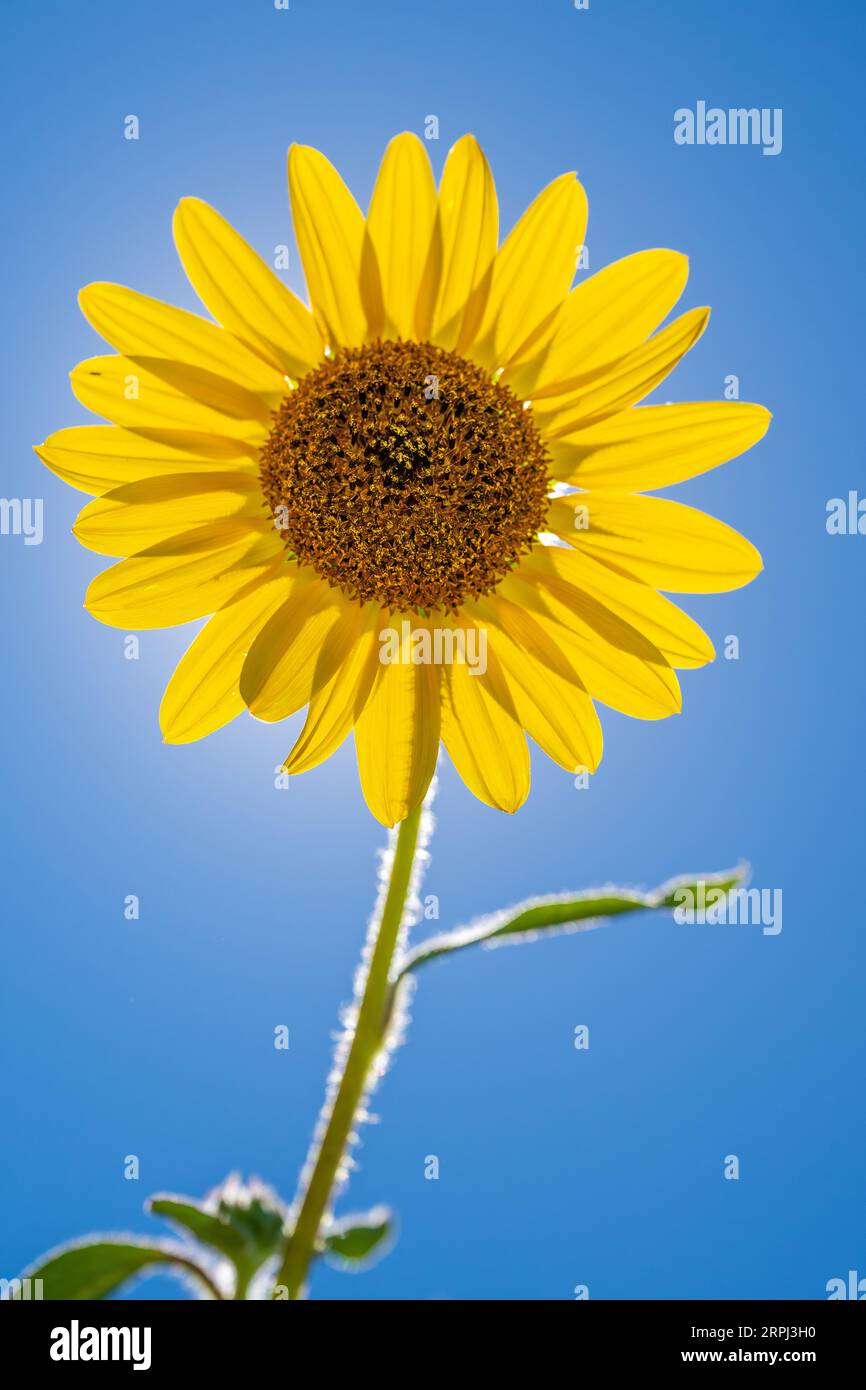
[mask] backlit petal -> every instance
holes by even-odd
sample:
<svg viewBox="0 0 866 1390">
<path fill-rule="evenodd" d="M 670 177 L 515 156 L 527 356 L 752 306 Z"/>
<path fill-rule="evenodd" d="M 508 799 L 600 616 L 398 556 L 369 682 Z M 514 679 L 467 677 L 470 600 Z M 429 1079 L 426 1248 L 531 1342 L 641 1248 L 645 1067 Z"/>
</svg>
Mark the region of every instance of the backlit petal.
<svg viewBox="0 0 866 1390">
<path fill-rule="evenodd" d="M 571 381 L 561 395 L 532 399 L 535 422 L 547 441 L 572 435 L 577 429 L 632 406 L 649 394 L 673 369 L 701 336 L 709 318 L 709 309 L 699 307 L 681 316 L 639 348 L 599 371 Z"/>
<path fill-rule="evenodd" d="M 380 168 L 368 212 L 367 225 L 379 265 L 388 335 L 410 339 L 415 335 L 416 309 L 423 276 L 428 265 L 437 207 L 436 187 L 426 149 L 415 134 L 403 133 L 390 141 Z"/>
<path fill-rule="evenodd" d="M 439 668 L 432 664 L 401 660 L 378 662 L 372 689 L 355 725 L 355 739 L 361 787 L 370 812 L 384 825 L 391 826 L 406 818 L 422 801 L 435 771 L 440 735 Z M 426 626 L 424 620 L 407 616 L 412 632 Z M 399 629 L 402 621 L 395 617 L 394 626 Z"/>
<path fill-rule="evenodd" d="M 441 259 L 436 302 L 432 317 L 431 342 L 446 349 L 464 351 L 472 341 L 480 325 L 489 292 L 498 236 L 498 205 L 494 181 L 484 154 L 474 137 L 466 134 L 449 151 L 440 183 L 437 227 Z"/>
<path fill-rule="evenodd" d="M 475 605 L 475 609 L 489 625 L 493 648 L 503 668 L 516 714 L 523 728 L 545 753 L 566 770 L 573 771 L 584 768 L 591 772 L 597 768 L 602 752 L 602 730 L 594 705 L 562 651 L 528 615 L 512 608 L 511 613 L 503 616 L 503 600 L 496 596 Z M 509 624 L 509 616 L 518 620 Z"/>
<path fill-rule="evenodd" d="M 564 538 L 575 547 L 573 552 L 550 546 L 544 553 L 545 561 L 561 580 L 579 593 L 587 595 L 645 635 L 658 649 L 674 669 L 698 668 L 714 658 L 714 649 L 709 639 L 697 623 L 653 587 L 627 574 L 615 570 L 595 559 L 582 548 L 583 532 L 562 532 Z M 565 597 L 565 589 L 559 593 Z"/>
<path fill-rule="evenodd" d="M 146 478 L 194 472 L 209 473 L 220 467 L 232 472 L 244 470 L 252 479 L 258 476 L 258 452 L 255 446 L 224 436 L 182 431 L 131 432 L 114 426 L 91 425 L 70 427 L 55 432 L 34 449 L 44 464 L 68 484 L 93 496 L 98 496 L 119 486 Z"/>
<path fill-rule="evenodd" d="M 366 620 L 350 653 L 338 667 L 328 682 L 313 692 L 303 728 L 284 764 L 285 771 L 298 775 L 317 766 L 331 755 L 342 743 L 354 726 L 365 704 L 378 668 L 377 626 L 381 611 L 376 604 L 368 604 L 365 609 Z"/>
<path fill-rule="evenodd" d="M 173 226 L 176 246 L 186 274 L 203 303 L 218 321 L 275 368 L 296 379 L 321 360 L 323 343 L 309 310 L 219 213 L 199 198 L 183 198 L 176 209 Z"/>
<path fill-rule="evenodd" d="M 77 399 L 88 409 L 122 427 L 137 430 L 176 429 L 227 435 L 251 444 L 264 442 L 270 425 L 270 413 L 261 398 L 225 378 L 192 366 L 152 357 L 103 356 L 89 359 L 79 364 L 71 373 L 71 384 Z"/>
<path fill-rule="evenodd" d="M 537 548 L 501 585 L 500 594 L 528 611 L 564 650 L 591 697 L 635 718 L 656 719 L 678 712 L 682 703 L 677 677 L 656 646 L 637 630 L 588 595 L 576 594 L 556 573 Z"/>
<path fill-rule="evenodd" d="M 488 648 L 486 669 L 483 674 L 472 674 L 468 664 L 454 663 L 442 668 L 442 739 L 459 775 L 476 797 L 488 805 L 510 813 L 518 810 L 528 795 L 530 782 L 529 751 L 507 683 L 495 653 Z"/>
<path fill-rule="evenodd" d="M 282 566 L 279 572 L 253 584 L 248 591 L 211 617 L 181 659 L 166 689 L 160 708 L 160 723 L 165 742 L 175 744 L 189 743 L 221 728 L 245 708 L 239 689 L 240 674 L 248 650 L 260 629 L 277 606 L 283 602 L 292 583 L 288 567 Z"/>
<path fill-rule="evenodd" d="M 293 145 L 289 152 L 288 175 L 295 232 L 316 323 L 324 342 L 331 347 L 360 345 L 369 336 L 380 336 L 384 326 L 381 282 L 375 253 L 366 232 L 363 214 L 342 179 L 324 155 L 309 147 Z"/>
<path fill-rule="evenodd" d="M 227 524 L 226 545 L 203 552 L 198 546 L 198 533 L 194 533 L 187 553 L 178 553 L 178 541 L 171 554 L 160 554 L 158 546 L 147 552 L 123 560 L 97 576 L 88 588 L 84 606 L 100 621 L 113 627 L 149 629 L 177 625 L 212 614 L 225 605 L 252 581 L 262 577 L 276 564 L 281 564 L 279 539 L 245 531 L 231 533 Z"/>
<path fill-rule="evenodd" d="M 577 257 L 585 232 L 587 212 L 586 195 L 573 174 L 564 174 L 549 184 L 528 208 L 499 249 L 494 262 L 491 288 L 481 327 L 469 354 L 483 365 L 496 369 L 507 365 L 538 341 L 538 333 L 546 326 L 552 332 L 552 316 L 561 307 L 573 279 Z"/>
<path fill-rule="evenodd" d="M 363 626 L 363 614 L 359 605 L 349 601 L 336 589 L 320 579 L 312 570 L 301 571 L 286 602 L 273 614 L 252 645 L 241 675 L 241 693 L 252 714 L 267 722 L 275 722 L 289 716 L 308 704 L 314 692 L 325 684 L 351 652 Z"/>
<path fill-rule="evenodd" d="M 286 384 L 282 373 L 270 366 L 227 330 L 198 316 L 122 286 L 108 283 L 92 283 L 79 292 L 79 305 L 93 328 L 120 354 L 164 357 L 200 367 L 234 381 L 255 393 L 273 397 L 273 405 L 285 394 Z"/>
<path fill-rule="evenodd" d="M 596 558 L 620 567 L 661 591 L 701 593 L 722 592 L 740 587 L 751 581 L 762 569 L 761 555 L 752 544 L 727 524 L 698 510 L 667 499 L 594 490 L 558 499 L 550 509 L 557 529 L 566 535 L 568 515 L 578 503 L 587 508 L 588 527 L 577 532 L 579 546 Z"/>
<path fill-rule="evenodd" d="M 519 382 L 504 378 L 518 394 L 536 398 L 542 390 L 554 390 L 559 383 L 588 373 L 638 348 L 666 317 L 683 292 L 688 276 L 688 259 L 682 254 L 668 250 L 648 250 L 631 255 L 611 264 L 575 287 L 565 301 L 552 338 L 541 360 L 518 370 Z"/>
<path fill-rule="evenodd" d="M 81 544 L 101 554 L 121 556 L 132 555 L 181 533 L 230 519 L 247 518 L 250 529 L 261 529 L 269 524 L 263 510 L 262 494 L 257 480 L 249 474 L 218 473 L 177 475 L 134 482 L 120 487 L 88 504 L 78 515 L 73 530 Z"/>
<path fill-rule="evenodd" d="M 715 401 L 639 407 L 621 412 L 597 424 L 549 443 L 553 476 L 580 486 L 638 492 L 665 487 L 690 479 L 748 450 L 764 436 L 772 418 L 770 412 L 760 405 L 743 402 Z"/>
</svg>

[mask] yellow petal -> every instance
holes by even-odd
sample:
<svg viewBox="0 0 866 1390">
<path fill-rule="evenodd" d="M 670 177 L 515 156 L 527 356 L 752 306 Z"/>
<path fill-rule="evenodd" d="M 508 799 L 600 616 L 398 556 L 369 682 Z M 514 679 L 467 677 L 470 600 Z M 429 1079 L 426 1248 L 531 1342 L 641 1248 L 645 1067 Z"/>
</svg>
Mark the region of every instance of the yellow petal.
<svg viewBox="0 0 866 1390">
<path fill-rule="evenodd" d="M 377 627 L 381 610 L 374 603 L 365 607 L 366 621 L 351 652 L 337 668 L 330 680 L 312 693 L 304 726 L 284 765 L 284 770 L 295 775 L 310 770 L 326 760 L 340 745 L 351 731 L 368 697 L 378 666 Z"/>
<path fill-rule="evenodd" d="M 166 689 L 160 708 L 160 723 L 165 742 L 173 744 L 188 743 L 204 737 L 225 725 L 245 708 L 239 689 L 240 674 L 248 650 L 267 618 L 284 599 L 291 583 L 289 570 L 283 565 L 279 572 L 248 587 L 247 591 L 213 616 L 197 636 L 180 661 Z"/>
<path fill-rule="evenodd" d="M 545 550 L 545 561 L 565 583 L 601 604 L 647 637 L 675 670 L 700 667 L 713 660 L 715 653 L 711 641 L 697 623 L 654 588 L 593 558 L 582 547 L 583 531 L 564 530 L 560 533 L 575 549 L 573 553 L 552 546 Z M 550 529 L 557 531 L 558 513 L 551 507 Z"/>
<path fill-rule="evenodd" d="M 588 595 L 575 593 L 546 561 L 539 547 L 500 585 L 501 596 L 526 609 L 563 649 L 591 697 L 634 718 L 653 719 L 665 718 L 681 709 L 681 694 L 676 676 L 656 646 L 645 636 Z"/>
<path fill-rule="evenodd" d="M 96 577 L 88 588 L 84 606 L 100 621 L 112 627 L 150 629 L 177 625 L 212 614 L 221 608 L 254 580 L 262 577 L 277 564 L 284 564 L 278 539 L 244 531 L 239 536 L 236 531 L 228 544 L 216 550 L 200 551 L 196 532 L 188 553 L 159 554 L 159 548 L 121 561 Z"/>
<path fill-rule="evenodd" d="M 688 276 L 688 260 L 683 254 L 668 250 L 648 250 L 625 257 L 600 271 L 572 290 L 562 309 L 555 332 L 539 367 L 521 378 L 520 386 L 509 380 L 514 390 L 537 399 L 542 390 L 555 391 L 558 383 L 588 373 L 638 348 L 666 317 L 683 292 Z"/>
<path fill-rule="evenodd" d="M 754 546 L 730 526 L 696 509 L 665 499 L 596 490 L 558 499 L 553 517 L 564 517 L 578 502 L 587 508 L 588 528 L 577 532 L 579 546 L 596 558 L 625 570 L 658 589 L 673 592 L 707 593 L 728 591 L 749 583 L 762 569 L 762 558 Z"/>
<path fill-rule="evenodd" d="M 490 629 L 493 648 L 503 668 L 518 720 L 531 738 L 559 765 L 572 772 L 585 768 L 591 772 L 597 768 L 602 752 L 602 730 L 594 705 L 561 650 L 544 630 L 531 622 L 527 615 L 507 605 L 518 624 L 511 624 L 502 612 L 504 601 L 497 596 L 474 606 Z M 515 628 L 522 630 L 523 644 L 510 634 Z"/>
<path fill-rule="evenodd" d="M 280 372 L 297 379 L 322 359 L 322 342 L 310 312 L 219 213 L 199 198 L 183 198 L 176 209 L 173 226 L 176 247 L 186 273 L 201 300 L 216 319 Z"/>
<path fill-rule="evenodd" d="M 485 156 L 473 136 L 467 134 L 454 145 L 447 156 L 439 188 L 437 231 L 441 260 L 436 301 L 432 316 L 431 342 L 446 349 L 464 351 L 477 333 L 486 305 L 498 237 L 498 206 L 494 180 Z"/>
<path fill-rule="evenodd" d="M 93 328 L 121 354 L 163 357 L 197 366 L 233 381 L 255 393 L 272 397 L 275 406 L 287 390 L 283 373 L 262 360 L 230 332 L 198 316 L 119 285 L 93 282 L 79 292 L 79 305 Z"/>
<path fill-rule="evenodd" d="M 380 269 L 387 335 L 410 339 L 415 336 L 416 309 L 424 271 L 428 264 L 437 206 L 436 188 L 426 148 L 415 134 L 404 133 L 394 138 L 388 146 L 379 171 L 368 212 L 367 227 Z"/>
<path fill-rule="evenodd" d="M 103 356 L 88 359 L 74 368 L 71 374 L 71 384 L 77 399 L 88 409 L 125 428 L 140 430 L 174 429 L 210 432 L 237 438 L 252 445 L 263 442 L 270 428 L 270 413 L 261 398 L 224 378 L 194 367 L 157 358 L 130 358 L 122 356 Z"/>
<path fill-rule="evenodd" d="M 534 401 L 534 414 L 537 425 L 547 441 L 565 437 L 599 419 L 625 409 L 642 399 L 667 376 L 703 333 L 709 318 L 709 308 L 697 308 L 681 316 L 639 348 L 582 380 L 575 378 L 562 395 Z"/>
<path fill-rule="evenodd" d="M 308 703 L 313 693 L 327 683 L 342 662 L 347 660 L 362 630 L 364 617 L 360 605 L 347 600 L 338 590 L 319 578 L 312 570 L 300 571 L 289 597 L 268 621 L 251 648 L 241 675 L 241 693 L 252 715 L 267 722 L 275 722 L 291 715 Z"/>
<path fill-rule="evenodd" d="M 391 826 L 406 818 L 423 800 L 435 770 L 438 753 L 440 726 L 439 668 L 431 664 L 415 664 L 408 659 L 388 662 L 378 660 L 372 689 L 355 725 L 355 742 L 362 790 L 371 813 L 384 825 Z M 420 618 L 408 618 L 413 633 L 427 624 Z M 395 617 L 393 621 L 399 632 L 402 619 Z"/>
<path fill-rule="evenodd" d="M 549 444 L 553 476 L 580 486 L 634 492 L 666 487 L 697 476 L 748 450 L 764 436 L 772 418 L 770 412 L 760 405 L 743 402 L 714 401 L 706 402 L 639 407 L 621 412 L 597 424 Z"/>
<path fill-rule="evenodd" d="M 208 473 L 223 466 L 231 472 L 245 470 L 252 479 L 258 477 L 258 452 L 255 447 L 229 437 L 178 431 L 156 431 L 151 434 L 134 433 L 114 426 L 93 425 L 69 427 L 55 432 L 34 449 L 44 464 L 68 484 L 91 495 L 98 496 L 124 484 L 151 477 L 194 472 Z"/>
<path fill-rule="evenodd" d="M 515 812 L 524 802 L 529 792 L 530 768 L 528 748 L 508 685 L 495 653 L 488 646 L 486 671 L 474 676 L 467 664 L 455 663 L 442 668 L 442 739 L 459 775 L 476 797 L 486 804 L 509 813 Z M 466 617 L 449 621 L 454 626 L 465 625 Z"/>
<path fill-rule="evenodd" d="M 564 174 L 549 184 L 528 208 L 504 242 L 495 259 L 490 292 L 482 325 L 471 347 L 471 356 L 483 365 L 495 368 L 506 366 L 538 341 L 539 331 L 545 326 L 552 332 L 552 315 L 560 308 L 573 279 L 577 257 L 584 238 L 587 216 L 586 193 L 573 174 Z"/>
<path fill-rule="evenodd" d="M 375 253 L 366 232 L 363 214 L 339 174 L 321 153 L 309 147 L 294 145 L 289 150 L 288 175 L 295 232 L 315 319 L 323 341 L 331 347 L 361 345 L 367 336 L 380 336 L 384 326 L 381 283 Z"/>
<path fill-rule="evenodd" d="M 261 529 L 270 524 L 264 514 L 261 490 L 257 480 L 248 474 L 220 472 L 179 475 L 140 481 L 122 486 L 88 504 L 78 515 L 73 530 L 81 544 L 101 554 L 128 556 L 185 532 L 229 519 L 247 518 L 250 529 Z"/>
</svg>

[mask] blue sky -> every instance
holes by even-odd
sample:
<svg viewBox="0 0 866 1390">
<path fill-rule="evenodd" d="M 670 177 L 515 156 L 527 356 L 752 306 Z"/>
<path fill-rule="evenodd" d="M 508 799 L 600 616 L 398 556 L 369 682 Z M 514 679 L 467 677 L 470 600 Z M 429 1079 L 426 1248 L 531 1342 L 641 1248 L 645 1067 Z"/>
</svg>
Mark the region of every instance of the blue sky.
<svg viewBox="0 0 866 1390">
<path fill-rule="evenodd" d="M 85 615 L 81 596 L 98 564 L 68 533 L 81 499 L 38 466 L 30 444 L 86 416 L 68 391 L 68 368 L 101 348 L 75 306 L 81 284 L 110 279 L 194 308 L 170 239 L 171 209 L 187 193 L 210 200 L 266 255 L 283 242 L 293 247 L 288 282 L 301 289 L 285 194 L 285 149 L 294 140 L 324 149 L 364 203 L 389 136 L 438 115 L 437 172 L 452 141 L 471 129 L 491 158 L 506 227 L 550 177 L 577 168 L 588 191 L 590 269 L 644 247 L 675 246 L 692 258 L 684 306 L 712 304 L 711 327 L 657 400 L 720 399 L 727 375 L 776 414 L 769 437 L 749 455 L 675 491 L 746 532 L 765 555 L 765 574 L 745 591 L 685 601 L 718 645 L 736 634 L 741 656 L 684 676 L 684 714 L 652 725 L 604 712 L 605 758 L 588 791 L 534 753 L 532 798 L 515 819 L 480 806 L 444 766 L 428 882 L 446 927 L 530 894 L 613 881 L 653 886 L 672 874 L 751 860 L 755 885 L 784 892 L 782 932 L 643 919 L 582 936 L 460 958 L 429 968 L 415 1000 L 410 1036 L 378 1096 L 343 1211 L 386 1201 L 399 1213 L 401 1239 L 386 1260 L 361 1277 L 318 1271 L 316 1298 L 570 1299 L 578 1283 L 605 1298 L 822 1298 L 827 1280 L 866 1265 L 862 1187 L 866 1133 L 854 1085 L 864 1066 L 860 836 L 866 775 L 862 730 L 864 537 L 827 535 L 826 502 L 865 488 L 860 355 L 852 334 L 862 315 L 862 7 L 629 0 L 435 4 L 296 0 L 123 7 L 96 0 L 83 11 L 51 0 L 16 17 L 0 93 L 9 148 L 2 238 L 6 278 L 4 497 L 44 498 L 44 543 L 0 535 L 0 601 L 8 664 L 0 698 L 5 799 L 4 1142 L 0 1156 L 0 1221 L 5 1277 L 53 1243 L 94 1230 L 148 1230 L 141 1203 L 157 1189 L 200 1194 L 237 1168 L 291 1194 L 318 1107 L 339 1003 L 346 1000 L 371 901 L 380 831 L 361 802 L 351 742 L 325 767 L 277 791 L 272 773 L 297 731 L 242 720 L 197 746 L 163 747 L 156 722 L 160 694 L 191 631 L 142 634 L 139 661 L 124 660 L 122 635 Z M 783 109 L 783 151 L 675 144 L 674 111 L 707 105 Z M 141 1180 L 124 1180 L 124 1155 L 139 1155 Z M 141 920 L 124 921 L 124 897 L 140 896 Z M 740 1181 L 723 1180 L 725 1155 L 739 1155 Z M 289 1052 L 274 1051 L 273 1028 L 290 1026 Z M 123 119 L 138 114 L 142 138 L 123 140 Z M 573 1049 L 575 1025 L 590 1027 L 590 1049 Z M 423 1178 L 428 1154 L 440 1157 L 439 1181 Z M 173 1286 L 150 1281 L 146 1296 L 171 1295 Z"/>
</svg>

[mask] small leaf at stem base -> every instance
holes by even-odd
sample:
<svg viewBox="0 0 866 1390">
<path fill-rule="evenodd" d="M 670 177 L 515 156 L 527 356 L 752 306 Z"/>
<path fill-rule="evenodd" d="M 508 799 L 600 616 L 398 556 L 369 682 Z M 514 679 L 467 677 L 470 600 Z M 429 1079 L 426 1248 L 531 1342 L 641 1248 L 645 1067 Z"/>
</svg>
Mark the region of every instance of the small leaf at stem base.
<svg viewBox="0 0 866 1390">
<path fill-rule="evenodd" d="M 332 1226 L 324 1239 L 324 1259 L 344 1269 L 357 1269 L 368 1266 L 376 1259 L 381 1258 L 385 1251 L 385 1242 L 393 1238 L 394 1222 L 392 1214 L 387 1207 L 379 1206 L 366 1213 L 347 1216 Z"/>
</svg>

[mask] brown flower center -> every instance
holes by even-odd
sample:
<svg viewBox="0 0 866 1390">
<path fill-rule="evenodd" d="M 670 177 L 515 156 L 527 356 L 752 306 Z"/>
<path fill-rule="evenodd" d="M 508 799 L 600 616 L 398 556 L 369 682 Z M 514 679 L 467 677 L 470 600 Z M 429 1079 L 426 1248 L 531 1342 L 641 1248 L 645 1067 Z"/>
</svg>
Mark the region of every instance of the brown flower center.
<svg viewBox="0 0 866 1390">
<path fill-rule="evenodd" d="M 376 600 L 389 608 L 456 611 L 463 600 L 490 592 L 534 541 L 547 513 L 547 455 L 530 413 L 507 387 L 493 383 L 481 368 L 454 353 L 422 342 L 384 341 L 341 351 L 308 374 L 283 400 L 261 454 L 261 480 L 264 493 L 289 552 L 333 585 L 361 601 Z"/>
</svg>

